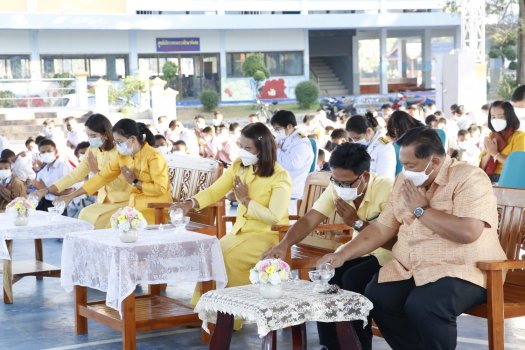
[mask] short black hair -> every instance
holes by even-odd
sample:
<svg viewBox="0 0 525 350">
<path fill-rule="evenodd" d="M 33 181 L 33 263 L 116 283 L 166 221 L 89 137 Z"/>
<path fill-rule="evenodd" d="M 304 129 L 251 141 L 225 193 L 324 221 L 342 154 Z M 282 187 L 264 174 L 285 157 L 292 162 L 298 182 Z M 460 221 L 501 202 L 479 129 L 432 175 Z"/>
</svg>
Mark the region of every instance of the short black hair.
<svg viewBox="0 0 525 350">
<path fill-rule="evenodd" d="M 178 146 L 182 145 L 186 146 L 186 144 L 183 140 L 179 140 L 175 142 L 174 141 L 173 146 Z"/>
<path fill-rule="evenodd" d="M 465 114 L 465 109 L 464 105 L 458 105 L 456 109 L 453 111 L 454 113 L 462 115 Z"/>
<path fill-rule="evenodd" d="M 514 90 L 511 97 L 511 101 L 514 102 L 519 102 L 525 100 L 525 85 L 520 85 Z"/>
<path fill-rule="evenodd" d="M 163 135 L 159 134 L 158 134 L 154 136 L 155 140 L 156 141 L 160 140 L 167 141 L 165 137 Z"/>
<path fill-rule="evenodd" d="M 390 109 L 393 107 L 389 104 L 383 104 L 380 109 Z"/>
<path fill-rule="evenodd" d="M 11 158 L 12 157 L 16 157 L 16 155 L 12 150 L 8 149 L 3 149 L 0 155 L 0 158 L 5 159 Z"/>
<path fill-rule="evenodd" d="M 365 116 L 359 115 L 355 115 L 349 118 L 346 124 L 346 131 L 350 131 L 354 132 L 358 134 L 365 134 L 368 128 L 372 128 L 375 132 L 378 126 L 378 122 L 372 113 L 366 112 Z"/>
<path fill-rule="evenodd" d="M 271 126 L 276 125 L 284 128 L 291 124 L 293 127 L 297 127 L 297 123 L 295 115 L 291 111 L 285 110 L 279 110 L 272 116 L 271 121 Z"/>
<path fill-rule="evenodd" d="M 42 141 L 38 143 L 38 146 L 39 148 L 43 146 L 52 146 L 56 151 L 56 143 L 49 139 L 43 139 Z"/>
<path fill-rule="evenodd" d="M 337 168 L 341 169 L 352 170 L 356 175 L 360 175 L 364 172 L 370 170 L 371 157 L 367 151 L 367 147 L 363 145 L 354 143 L 343 143 L 335 148 L 332 152 L 330 157 L 329 164 L 332 169 Z"/>
<path fill-rule="evenodd" d="M 30 137 L 25 141 L 25 145 L 26 147 L 31 143 L 32 143 L 36 141 L 31 137 Z"/>
<path fill-rule="evenodd" d="M 437 132 L 433 129 L 423 126 L 410 129 L 403 134 L 397 141 L 397 142 L 400 147 L 405 147 L 413 145 L 415 146 L 415 154 L 416 158 L 421 159 L 429 158 L 433 155 L 442 156 L 446 154 L 443 144 Z"/>
<path fill-rule="evenodd" d="M 41 143 L 40 142 L 46 139 L 47 138 L 41 135 L 40 135 L 35 138 L 35 142 L 37 146 Z"/>
<path fill-rule="evenodd" d="M 433 122 L 437 121 L 437 117 L 433 114 L 429 115 L 425 118 L 425 124 L 430 127 Z"/>
<path fill-rule="evenodd" d="M 408 130 L 414 128 L 423 126 L 423 124 L 418 120 L 409 115 L 407 112 L 401 111 L 397 111 L 393 112 L 389 119 L 387 123 L 387 135 L 394 139 L 398 138 L 404 134 Z"/>
<path fill-rule="evenodd" d="M 501 107 L 504 111 L 504 115 L 507 123 L 506 130 L 510 128 L 517 131 L 520 127 L 520 121 L 515 112 L 514 108 L 510 102 L 506 101 L 499 101 L 495 101 L 491 104 L 488 115 L 488 126 L 491 131 L 495 133 L 495 131 L 492 125 L 491 120 L 492 108 L 497 107 Z"/>
<path fill-rule="evenodd" d="M 443 116 L 443 112 L 441 111 L 435 111 L 434 114 L 437 118 L 439 118 Z"/>
<path fill-rule="evenodd" d="M 11 165 L 10 161 L 7 159 L 2 157 L 1 159 L 0 157 L 0 163 L 3 164 L 7 164 Z"/>
<path fill-rule="evenodd" d="M 234 132 L 236 128 L 240 127 L 240 124 L 236 122 L 234 122 L 229 125 L 229 130 L 230 132 Z"/>
<path fill-rule="evenodd" d="M 468 133 L 468 131 L 464 129 L 460 129 L 462 130 L 459 130 L 457 135 L 458 137 L 461 136 L 466 136 Z"/>
<path fill-rule="evenodd" d="M 333 130 L 330 135 L 331 138 L 334 139 L 344 138 L 344 139 L 348 140 L 348 135 L 345 129 L 339 128 Z"/>
</svg>

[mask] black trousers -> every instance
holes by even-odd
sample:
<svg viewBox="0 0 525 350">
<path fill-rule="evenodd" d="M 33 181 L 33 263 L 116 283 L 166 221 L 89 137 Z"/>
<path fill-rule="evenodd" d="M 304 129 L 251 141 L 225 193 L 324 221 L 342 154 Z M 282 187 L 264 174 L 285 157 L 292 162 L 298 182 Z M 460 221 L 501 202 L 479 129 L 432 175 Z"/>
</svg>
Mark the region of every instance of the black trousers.
<svg viewBox="0 0 525 350">
<path fill-rule="evenodd" d="M 335 274 L 330 283 L 335 284 L 345 290 L 352 291 L 357 293 L 364 294 L 367 285 L 380 268 L 377 258 L 373 256 L 366 256 L 345 262 L 343 265 L 335 270 Z M 346 348 L 340 345 L 337 338 L 335 323 L 328 323 L 318 322 L 317 325 L 319 336 L 320 344 L 325 346 L 331 350 L 338 350 Z M 372 334 L 369 316 L 368 325 L 363 329 L 363 321 L 353 321 L 352 324 L 361 343 L 362 350 L 372 350 Z"/>
<path fill-rule="evenodd" d="M 388 344 L 395 350 L 451 350 L 456 348 L 457 338 L 457 329 L 456 320 L 458 316 L 469 309 L 486 301 L 486 289 L 464 280 L 450 277 L 445 277 L 433 282 L 420 286 L 416 286 L 413 279 L 395 282 L 379 283 L 377 273 L 365 289 L 365 296 L 371 300 L 374 306 L 371 314 Z"/>
</svg>

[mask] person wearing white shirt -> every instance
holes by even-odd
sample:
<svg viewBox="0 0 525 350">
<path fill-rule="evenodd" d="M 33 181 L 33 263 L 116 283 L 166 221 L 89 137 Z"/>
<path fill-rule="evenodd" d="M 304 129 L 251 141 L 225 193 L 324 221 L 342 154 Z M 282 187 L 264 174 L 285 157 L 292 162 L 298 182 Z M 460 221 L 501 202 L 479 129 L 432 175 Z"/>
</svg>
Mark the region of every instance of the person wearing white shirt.
<svg viewBox="0 0 525 350">
<path fill-rule="evenodd" d="M 525 85 L 519 85 L 514 91 L 511 97 L 511 101 L 514 107 L 515 113 L 520 121 L 520 126 L 519 131 L 525 131 Z"/>
<path fill-rule="evenodd" d="M 196 134 L 191 130 L 186 129 L 183 124 L 179 121 L 174 120 L 170 122 L 168 130 L 166 132 L 166 139 L 174 144 L 181 139 L 186 144 L 187 150 L 189 155 L 195 156 L 199 156 L 199 143 Z"/>
<path fill-rule="evenodd" d="M 453 119 L 457 124 L 459 130 L 467 130 L 473 122 L 470 118 L 470 117 L 465 114 L 465 109 L 463 105 L 459 105 L 453 112 Z"/>
<path fill-rule="evenodd" d="M 55 143 L 51 140 L 46 139 L 40 142 L 39 145 L 40 159 L 45 165 L 36 175 L 35 185 L 37 189 L 49 188 L 54 183 L 68 174 L 72 169 L 70 164 L 58 158 L 57 149 Z M 64 192 L 56 193 L 49 192 L 40 201 L 36 209 L 36 210 L 47 211 L 48 208 L 53 206 L 53 200 L 59 195 L 64 195 L 69 194 L 72 190 L 67 188 Z"/>
<path fill-rule="evenodd" d="M 65 119 L 66 127 L 68 131 L 67 138 L 67 146 L 71 148 L 71 149 L 75 149 L 79 143 L 89 141 L 86 133 L 78 128 L 78 124 L 74 117 L 69 117 Z"/>
<path fill-rule="evenodd" d="M 313 149 L 309 139 L 304 135 L 296 130 L 297 122 L 294 114 L 291 111 L 281 110 L 274 114 L 271 120 L 271 124 L 275 131 L 276 141 L 278 146 L 277 153 L 277 161 L 289 174 L 292 180 L 292 199 L 298 199 L 302 198 L 306 179 L 308 175 L 314 159 Z"/>
<path fill-rule="evenodd" d="M 346 122 L 346 129 L 348 136 L 352 139 L 354 143 L 358 143 L 367 147 L 367 151 L 371 158 L 370 171 L 384 177 L 394 180 L 395 178 L 397 160 L 395 150 L 393 145 L 387 137 L 379 130 L 377 121 L 371 113 L 367 113 L 366 116 L 358 115 L 354 115 Z"/>
</svg>

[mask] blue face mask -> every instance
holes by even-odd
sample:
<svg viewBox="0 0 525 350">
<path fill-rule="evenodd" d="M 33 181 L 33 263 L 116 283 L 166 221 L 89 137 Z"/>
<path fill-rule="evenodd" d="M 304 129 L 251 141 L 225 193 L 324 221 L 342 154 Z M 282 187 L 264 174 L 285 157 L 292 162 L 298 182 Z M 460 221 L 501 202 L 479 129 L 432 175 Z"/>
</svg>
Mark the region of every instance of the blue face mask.
<svg viewBox="0 0 525 350">
<path fill-rule="evenodd" d="M 89 138 L 89 142 L 91 147 L 95 148 L 99 148 L 102 147 L 103 143 L 105 143 L 101 140 L 102 139 L 98 137 L 96 138 Z"/>
<path fill-rule="evenodd" d="M 124 143 L 118 144 L 116 145 L 117 149 L 117 150 L 121 155 L 128 156 L 132 154 L 133 152 L 133 151 L 132 147 L 128 147 L 125 141 Z"/>
</svg>

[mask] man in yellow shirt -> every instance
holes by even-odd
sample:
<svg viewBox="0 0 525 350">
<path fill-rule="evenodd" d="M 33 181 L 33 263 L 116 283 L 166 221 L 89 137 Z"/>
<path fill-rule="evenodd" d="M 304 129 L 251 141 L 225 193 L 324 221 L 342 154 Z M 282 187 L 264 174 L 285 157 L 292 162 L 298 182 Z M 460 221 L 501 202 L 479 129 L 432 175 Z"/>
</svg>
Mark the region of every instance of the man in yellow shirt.
<svg viewBox="0 0 525 350">
<path fill-rule="evenodd" d="M 369 172 L 371 159 L 365 146 L 353 143 L 343 143 L 332 152 L 329 162 L 332 172 L 331 183 L 320 197 L 314 204 L 311 210 L 291 227 L 282 241 L 277 245 L 263 254 L 265 258 L 279 257 L 284 258 L 288 249 L 293 245 L 305 239 L 315 227 L 329 217 L 338 214 L 347 225 L 354 227 L 354 235 L 358 234 L 361 230 L 378 217 L 386 204 L 393 187 L 393 180 Z M 330 283 L 338 285 L 344 289 L 363 294 L 365 287 L 380 267 L 393 258 L 390 251 L 382 248 L 378 248 L 370 254 L 346 263 L 337 269 L 334 277 Z M 327 323 L 318 323 L 320 343 L 329 349 L 340 349 L 335 332 L 335 324 Z M 362 349 L 371 349 L 372 341 L 372 334 L 369 321 L 365 329 L 361 321 L 354 321 L 354 328 L 360 340 Z"/>
</svg>

